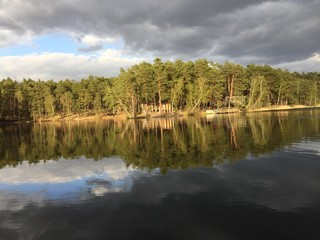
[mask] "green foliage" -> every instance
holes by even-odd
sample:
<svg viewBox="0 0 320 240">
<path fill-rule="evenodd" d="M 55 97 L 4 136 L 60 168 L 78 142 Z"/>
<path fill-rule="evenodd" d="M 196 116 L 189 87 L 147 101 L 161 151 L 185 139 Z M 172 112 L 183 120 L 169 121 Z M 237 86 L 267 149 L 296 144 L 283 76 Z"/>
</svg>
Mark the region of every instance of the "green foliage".
<svg viewBox="0 0 320 240">
<path fill-rule="evenodd" d="M 0 120 L 25 120 L 29 119 L 42 120 L 53 117 L 58 114 L 62 117 L 74 115 L 117 114 L 123 112 L 130 116 L 134 116 L 151 111 L 157 112 L 182 110 L 195 111 L 207 109 L 234 107 L 247 110 L 274 105 L 292 105 L 296 104 L 314 106 L 320 104 L 320 73 L 316 72 L 310 73 L 292 73 L 286 70 L 273 68 L 267 65 L 259 65 L 251 64 L 246 67 L 230 62 L 219 64 L 203 59 L 185 62 L 181 60 L 163 62 L 160 58 L 156 58 L 153 63 L 143 62 L 132 66 L 127 69 L 121 69 L 119 75 L 115 78 L 108 78 L 91 76 L 78 82 L 68 79 L 57 82 L 25 79 L 20 83 L 9 78 L 0 81 Z"/>
</svg>

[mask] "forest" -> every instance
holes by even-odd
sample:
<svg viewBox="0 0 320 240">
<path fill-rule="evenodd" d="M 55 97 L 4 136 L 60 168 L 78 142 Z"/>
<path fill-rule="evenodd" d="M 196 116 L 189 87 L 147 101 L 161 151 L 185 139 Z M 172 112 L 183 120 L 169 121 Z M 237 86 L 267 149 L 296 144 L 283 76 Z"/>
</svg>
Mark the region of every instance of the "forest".
<svg viewBox="0 0 320 240">
<path fill-rule="evenodd" d="M 116 115 L 123 114 L 133 117 L 150 112 L 165 112 L 176 113 L 180 111 L 192 113 L 209 109 L 238 109 L 242 111 L 247 111 L 264 107 L 284 105 L 296 105 L 315 106 L 320 103 L 320 72 L 297 73 L 282 69 L 276 69 L 266 65 L 259 65 L 251 64 L 245 67 L 241 65 L 227 61 L 221 64 L 202 59 L 194 61 L 163 61 L 157 57 L 152 63 L 144 62 L 134 65 L 127 69 L 121 69 L 118 77 L 110 78 L 92 76 L 78 81 L 67 79 L 56 82 L 52 80 L 46 81 L 41 80 L 25 79 L 18 81 L 8 78 L 0 81 L 0 121 L 12 121 L 49 119 L 58 116 L 62 118 L 76 114 L 80 116 L 97 115 Z"/>
</svg>

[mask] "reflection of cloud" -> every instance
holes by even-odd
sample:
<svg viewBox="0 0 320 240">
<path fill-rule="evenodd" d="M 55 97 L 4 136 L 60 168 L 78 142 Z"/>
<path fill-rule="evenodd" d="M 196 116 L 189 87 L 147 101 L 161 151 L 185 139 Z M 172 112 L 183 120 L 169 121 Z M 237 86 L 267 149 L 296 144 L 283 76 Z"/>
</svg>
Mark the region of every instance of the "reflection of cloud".
<svg viewBox="0 0 320 240">
<path fill-rule="evenodd" d="M 227 164 L 212 168 L 170 172 L 165 176 L 156 176 L 134 184 L 131 191 L 136 201 L 158 203 L 172 195 L 192 196 L 201 193 L 204 198 L 214 196 L 212 200 L 215 203 L 226 204 L 231 206 L 234 204 L 240 204 L 256 206 L 261 206 L 281 211 L 290 211 L 305 207 L 311 206 L 319 202 L 320 192 L 320 179 L 319 142 L 310 142 L 295 144 L 290 148 L 265 156 L 248 160 L 240 161 L 231 165 Z M 143 192 L 143 194 L 134 194 Z"/>
<path fill-rule="evenodd" d="M 133 202 L 160 204 L 163 199 L 176 195 L 192 195 L 201 193 L 215 196 L 213 201 L 231 205 L 235 202 L 260 206 L 278 210 L 288 211 L 316 203 L 320 194 L 320 178 L 318 173 L 320 169 L 319 154 L 319 142 L 312 142 L 298 143 L 289 148 L 271 155 L 239 162 L 232 165 L 223 165 L 213 168 L 200 168 L 183 171 L 169 171 L 167 175 L 147 174 L 127 168 L 120 159 L 112 158 L 96 162 L 84 159 L 74 160 L 64 160 L 31 166 L 24 163 L 17 169 L 8 167 L 0 170 L 0 179 L 2 183 L 0 187 L 0 209 L 18 210 L 32 202 L 38 205 L 44 204 L 47 199 L 67 199 L 71 202 L 80 203 L 84 200 L 91 199 L 95 196 L 104 197 L 107 193 L 124 192 L 127 200 Z M 27 183 L 34 187 L 33 192 L 19 190 L 20 183 L 23 189 Z M 115 194 L 111 196 L 116 200 Z M 57 189 L 58 193 L 53 188 Z"/>
<path fill-rule="evenodd" d="M 100 186 L 98 186 L 92 189 L 92 193 L 96 196 L 102 196 L 108 192 L 109 192 L 109 189 L 106 187 Z"/>
<path fill-rule="evenodd" d="M 90 180 L 86 181 L 87 185 L 97 185 L 108 186 L 108 187 L 112 186 L 112 183 L 109 181 L 101 179 L 93 179 L 95 180 Z"/>
<path fill-rule="evenodd" d="M 121 159 L 112 158 L 94 162 L 86 159 L 72 160 L 49 161 L 44 164 L 31 165 L 25 162 L 15 168 L 9 167 L 1 168 L 0 183 L 11 184 L 38 183 L 61 183 L 72 182 L 72 181 L 95 176 L 104 175 L 108 178 L 114 180 L 126 178 L 132 169 L 126 167 Z"/>
<path fill-rule="evenodd" d="M 107 193 L 112 192 L 125 192 L 130 191 L 132 185 L 131 176 L 130 177 L 130 178 L 127 177 L 120 179 L 113 178 L 113 181 L 101 179 L 91 179 L 87 181 L 86 180 L 86 184 L 90 189 L 91 194 L 95 195 L 96 196 L 102 196 Z"/>
<path fill-rule="evenodd" d="M 69 185 L 79 181 L 43 185 L 43 190 L 46 191 L 53 186 L 64 188 L 67 193 L 76 190 L 77 195 L 67 203 L 79 203 L 70 207 L 61 199 L 48 198 L 47 194 L 38 189 L 33 192 L 19 192 L 19 185 L 0 185 L 0 211 L 1 217 L 0 232 L 5 239 L 32 239 L 31 233 L 39 233 L 50 220 L 49 230 L 44 234 L 43 239 L 77 239 L 84 236 L 89 239 L 137 239 L 145 232 L 150 239 L 259 239 L 263 231 L 265 235 L 263 239 L 273 239 L 277 236 L 282 236 L 286 239 L 295 239 L 296 235 L 294 227 L 298 225 L 299 237 L 303 233 L 304 239 L 318 239 L 318 225 L 320 193 L 320 179 L 319 142 L 299 143 L 273 154 L 212 168 L 196 168 L 185 170 L 169 170 L 166 175 L 147 174 L 127 169 L 119 159 L 105 159 L 101 163 L 82 159 L 70 161 L 75 168 L 79 165 L 85 166 L 85 161 L 97 166 L 95 173 L 83 178 L 80 185 Z M 120 190 L 122 194 L 106 194 L 111 191 L 116 192 Z M 21 238 L 11 235 L 17 232 L 21 234 Z M 65 160 L 61 160 L 62 166 L 66 167 Z M 108 165 L 109 173 L 103 168 Z M 117 168 L 121 173 L 115 173 Z M 130 191 L 124 190 L 130 187 Z"/>
<path fill-rule="evenodd" d="M 223 180 L 225 186 L 224 187 L 227 192 L 232 193 L 232 196 L 226 196 L 226 202 L 236 200 L 245 203 L 249 203 L 282 211 L 289 211 L 314 205 L 319 201 L 320 191 L 320 177 L 318 173 L 320 170 L 319 151 L 315 151 L 305 148 L 308 144 L 298 144 L 270 156 L 266 156 L 250 161 L 239 162 L 233 166 L 226 166 L 219 168 L 220 176 Z M 319 148 L 319 143 L 310 142 L 310 145 Z M 301 147 L 298 151 L 296 146 Z"/>
<path fill-rule="evenodd" d="M 92 161 L 83 158 L 76 160 L 66 160 L 62 159 L 58 161 L 49 161 L 45 163 L 40 163 L 36 165 L 29 165 L 26 161 L 16 168 L 6 167 L 0 170 L 0 210 L 21 210 L 25 206 L 31 203 L 39 205 L 45 204 L 46 201 L 55 200 L 77 203 L 90 199 L 95 196 L 102 196 L 107 193 L 112 192 L 119 192 L 130 191 L 134 175 L 134 169 L 126 167 L 122 160 L 118 158 L 110 158 L 98 161 Z"/>
<path fill-rule="evenodd" d="M 29 194 L 30 193 L 25 193 L 8 191 L 4 191 L 0 190 L 0 211 L 3 210 L 17 211 L 22 209 L 28 204 L 33 203 L 39 205 L 40 205 L 43 200 L 44 196 L 44 192 L 40 192 Z"/>
<path fill-rule="evenodd" d="M 319 156 L 320 156 L 320 153 L 319 142 L 312 142 L 308 141 L 310 142 L 301 142 L 293 144 L 290 150 L 298 153 L 311 154 L 315 154 Z"/>
</svg>

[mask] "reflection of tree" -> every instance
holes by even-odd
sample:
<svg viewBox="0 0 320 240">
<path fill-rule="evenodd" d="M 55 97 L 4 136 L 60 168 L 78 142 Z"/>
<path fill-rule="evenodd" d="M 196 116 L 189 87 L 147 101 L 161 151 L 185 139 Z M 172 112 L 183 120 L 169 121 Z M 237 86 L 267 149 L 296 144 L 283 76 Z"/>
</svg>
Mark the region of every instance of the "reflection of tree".
<svg viewBox="0 0 320 240">
<path fill-rule="evenodd" d="M 249 125 L 251 129 L 252 138 L 255 145 L 259 145 L 262 146 L 267 144 L 265 134 L 266 130 L 265 130 L 268 126 L 268 122 L 263 122 L 262 119 L 258 118 L 250 118 L 249 116 L 248 121 Z"/>
<path fill-rule="evenodd" d="M 236 115 L 228 115 L 228 124 L 230 128 L 230 145 L 232 149 L 238 150 L 239 148 L 237 137 L 237 121 L 234 120 L 234 116 Z"/>
<path fill-rule="evenodd" d="M 162 172 L 172 169 L 179 169 L 200 166 L 210 166 L 228 161 L 232 161 L 244 158 L 249 154 L 257 156 L 291 144 L 302 139 L 318 137 L 320 123 L 319 116 L 319 111 L 295 111 L 283 113 L 265 113 L 241 115 L 229 115 L 217 116 L 211 119 L 191 118 L 185 120 L 172 118 L 143 120 L 79 122 L 70 122 L 48 123 L 4 126 L 0 128 L 0 168 L 7 165 L 15 166 L 24 160 L 34 163 L 44 160 L 53 160 L 61 158 L 75 159 L 82 156 L 89 158 L 99 159 L 110 156 L 121 156 L 127 164 L 137 168 L 150 169 L 160 168 Z"/>
</svg>

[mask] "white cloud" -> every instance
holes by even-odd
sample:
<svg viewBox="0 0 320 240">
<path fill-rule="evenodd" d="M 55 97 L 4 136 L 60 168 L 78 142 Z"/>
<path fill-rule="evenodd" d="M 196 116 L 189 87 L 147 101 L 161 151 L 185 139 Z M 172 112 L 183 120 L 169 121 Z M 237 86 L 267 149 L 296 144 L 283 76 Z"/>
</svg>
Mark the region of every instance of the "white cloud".
<svg viewBox="0 0 320 240">
<path fill-rule="evenodd" d="M 120 47 L 134 55 L 138 53 L 144 56 L 153 56 L 174 59 L 181 58 L 186 60 L 206 57 L 216 61 L 220 59 L 233 61 L 246 65 L 250 63 L 263 64 L 276 64 L 302 60 L 311 54 L 319 51 L 318 41 L 320 34 L 318 27 L 320 22 L 318 1 L 286 0 L 281 1 L 249 0 L 238 1 L 234 0 L 221 1 L 217 0 L 173 0 L 164 5 L 154 1 L 139 0 L 131 1 L 120 0 L 90 1 L 80 0 L 70 1 L 58 0 L 54 1 L 44 0 L 40 2 L 36 0 L 23 1 L 19 0 L 6 1 L 0 0 L 0 52 L 2 47 L 21 45 L 30 42 L 40 36 L 59 33 L 63 33 L 75 38 L 80 44 L 78 51 L 84 53 L 101 52 L 107 43 L 121 43 Z M 83 55 L 70 56 L 66 54 L 66 59 L 75 59 L 75 65 L 70 64 L 68 71 L 60 64 L 53 65 L 52 69 L 35 74 L 39 68 L 29 63 L 30 74 L 26 69 L 22 69 L 23 77 L 46 78 L 49 74 L 49 78 L 59 79 L 84 77 L 89 72 L 93 75 L 117 75 L 119 67 L 125 67 L 132 64 L 132 59 L 122 55 L 122 64 L 111 71 L 109 67 L 101 67 L 88 61 L 90 57 L 84 56 L 85 60 L 79 60 Z M 19 67 L 9 73 L 0 66 L 0 74 L 11 77 L 21 76 Z M 37 57 L 46 62 L 47 54 L 38 54 Z M 17 58 L 13 60 L 16 64 L 26 60 L 25 56 L 21 56 L 21 60 Z M 298 68 L 304 71 L 314 70 L 314 65 L 307 65 L 306 69 Z M 85 71 L 84 75 L 77 71 L 80 65 Z M 1 64 L 7 59 L 1 58 Z M 289 63 L 292 70 L 294 64 Z"/>
<path fill-rule="evenodd" d="M 276 65 L 276 67 L 283 68 L 285 68 L 291 71 L 306 72 L 310 72 L 319 71 L 320 61 L 320 54 L 318 53 L 316 53 L 310 57 L 306 59 L 301 60 L 287 63 L 284 63 Z"/>
<path fill-rule="evenodd" d="M 3 48 L 10 46 L 17 45 L 31 45 L 34 37 L 32 33 L 30 32 L 29 34 L 28 32 L 23 35 L 23 36 L 15 34 L 11 30 L 7 29 L 0 29 L 0 37 L 1 35 L 0 42 L 0 49 Z"/>
<path fill-rule="evenodd" d="M 92 35 L 85 35 L 81 40 L 81 42 L 87 45 L 95 45 L 100 43 L 103 42 L 103 39 L 100 38 L 96 36 Z"/>
<path fill-rule="evenodd" d="M 101 52 L 97 55 L 90 56 L 86 55 L 80 55 L 64 53 L 48 53 L 32 54 L 21 56 L 6 56 L 0 57 L 0 79 L 11 77 L 12 79 L 20 81 L 24 78 L 47 80 L 51 79 L 56 80 L 63 80 L 67 78 L 72 79 L 79 80 L 90 75 L 110 77 L 117 76 L 121 67 L 126 68 L 143 60 L 142 58 L 133 58 L 126 56 L 121 50 L 109 49 Z"/>
<path fill-rule="evenodd" d="M 95 52 L 103 49 L 103 46 L 106 41 L 105 39 L 97 37 L 97 36 L 89 34 L 90 35 L 86 35 L 80 39 L 80 42 L 86 46 L 78 48 L 78 51 L 83 52 Z"/>
</svg>

